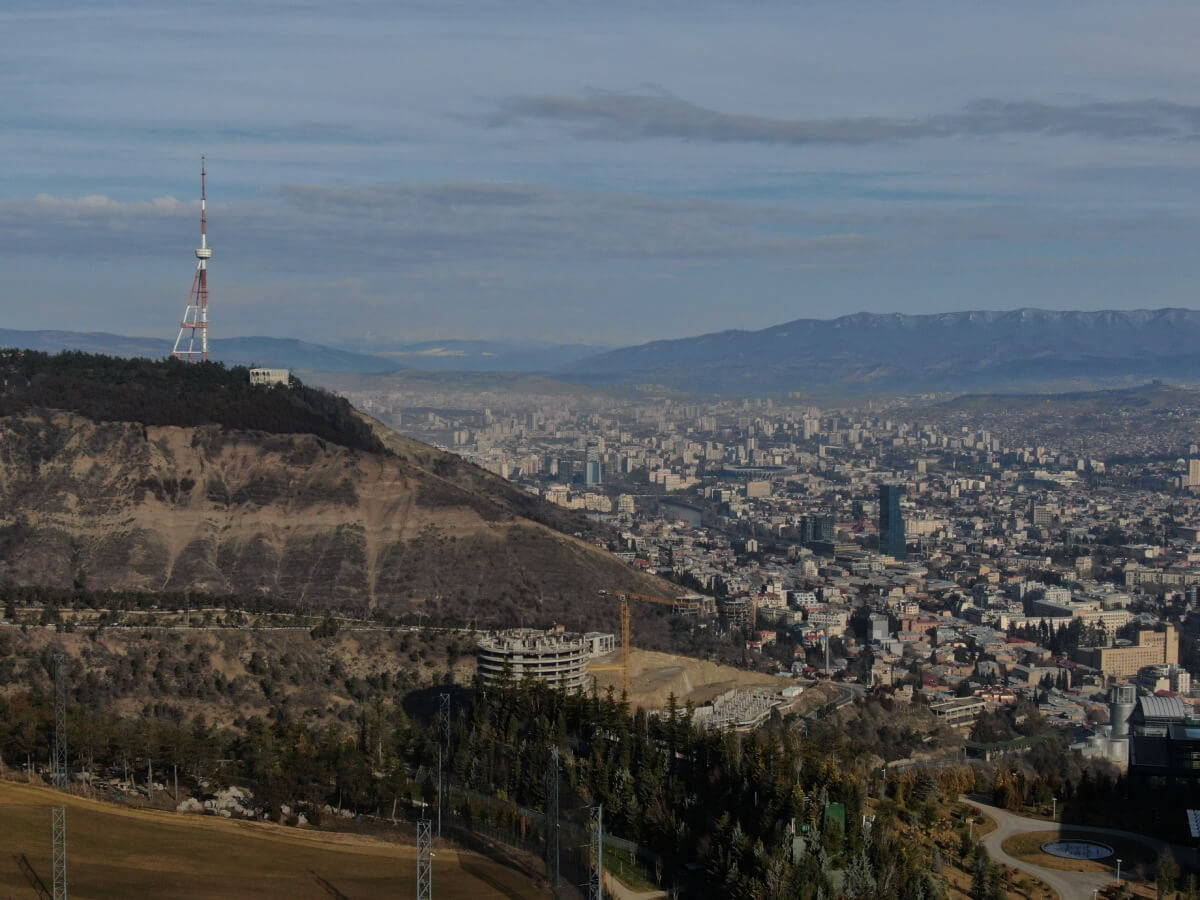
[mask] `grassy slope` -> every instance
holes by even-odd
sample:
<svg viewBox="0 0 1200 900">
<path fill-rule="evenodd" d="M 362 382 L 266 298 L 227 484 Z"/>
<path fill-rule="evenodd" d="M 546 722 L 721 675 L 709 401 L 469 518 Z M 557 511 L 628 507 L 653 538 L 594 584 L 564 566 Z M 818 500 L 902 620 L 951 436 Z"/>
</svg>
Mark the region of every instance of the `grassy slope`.
<svg viewBox="0 0 1200 900">
<path fill-rule="evenodd" d="M 290 898 L 410 896 L 415 893 L 415 848 L 356 836 L 338 835 L 272 825 L 124 808 L 68 796 L 69 882 L 73 896 L 92 898 L 172 897 L 178 900 L 239 897 Z M 0 781 L 0 896 L 35 896 L 17 865 L 17 855 L 24 854 L 43 881 L 50 886 L 50 805 L 62 802 L 64 796 L 40 787 Z M 434 886 L 440 900 L 545 897 L 522 876 L 480 855 L 439 848 L 434 859 Z"/>
</svg>

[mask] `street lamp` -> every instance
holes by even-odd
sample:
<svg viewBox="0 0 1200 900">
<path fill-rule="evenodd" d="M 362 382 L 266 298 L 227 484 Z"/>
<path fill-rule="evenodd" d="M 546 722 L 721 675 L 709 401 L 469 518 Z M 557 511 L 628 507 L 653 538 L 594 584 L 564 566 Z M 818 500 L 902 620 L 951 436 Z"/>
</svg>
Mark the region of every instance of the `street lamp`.
<svg viewBox="0 0 1200 900">
<path fill-rule="evenodd" d="M 1056 820 L 1056 814 L 1057 798 L 1056 796 L 1052 796 L 1052 820 Z"/>
<path fill-rule="evenodd" d="M 1122 859 L 1118 857 L 1117 861 L 1116 874 L 1116 878 L 1119 884 L 1121 880 L 1121 871 Z"/>
</svg>

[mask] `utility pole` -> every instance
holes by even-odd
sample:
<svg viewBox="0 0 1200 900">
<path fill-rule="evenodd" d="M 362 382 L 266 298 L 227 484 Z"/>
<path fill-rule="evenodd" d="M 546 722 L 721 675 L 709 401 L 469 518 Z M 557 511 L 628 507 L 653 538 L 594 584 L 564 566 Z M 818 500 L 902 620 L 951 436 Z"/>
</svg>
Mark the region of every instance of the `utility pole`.
<svg viewBox="0 0 1200 900">
<path fill-rule="evenodd" d="M 55 725 L 52 768 L 52 778 L 56 787 L 62 791 L 68 785 L 66 715 L 66 692 L 67 668 L 66 655 L 62 653 L 54 653 L 54 666 Z"/>
<path fill-rule="evenodd" d="M 417 885 L 416 900 L 432 900 L 432 823 L 427 819 L 420 819 L 417 823 Z"/>
<path fill-rule="evenodd" d="M 603 886 L 603 832 L 602 805 L 598 805 L 592 809 L 593 821 L 591 836 L 591 861 L 592 865 L 589 884 L 588 900 L 603 900 L 604 893 Z"/>
<path fill-rule="evenodd" d="M 557 746 L 551 748 L 549 767 L 547 775 L 546 830 L 546 856 L 547 874 L 552 894 L 556 894 L 560 875 L 559 796 L 559 751 Z"/>
<path fill-rule="evenodd" d="M 67 758 L 66 707 L 67 663 L 66 653 L 54 653 L 54 673 L 55 727 L 52 766 L 52 777 L 55 787 L 60 790 L 65 790 L 69 784 Z M 68 900 L 67 862 L 66 806 L 54 806 L 52 810 L 52 848 L 53 900 Z"/>
<path fill-rule="evenodd" d="M 68 900 L 67 855 L 66 806 L 56 806 L 51 808 L 52 818 L 52 861 L 53 883 L 53 900 Z"/>
<path fill-rule="evenodd" d="M 451 695 L 445 692 L 440 694 L 440 734 L 438 764 L 438 793 L 437 832 L 438 836 L 442 837 L 442 811 L 448 789 L 449 774 L 450 702 Z"/>
</svg>

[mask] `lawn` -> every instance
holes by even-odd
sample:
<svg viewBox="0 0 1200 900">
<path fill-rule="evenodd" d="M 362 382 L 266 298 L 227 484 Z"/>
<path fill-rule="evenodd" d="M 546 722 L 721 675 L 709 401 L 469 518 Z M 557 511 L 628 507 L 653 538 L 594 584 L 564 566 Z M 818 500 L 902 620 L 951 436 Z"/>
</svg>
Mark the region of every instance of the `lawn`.
<svg viewBox="0 0 1200 900">
<path fill-rule="evenodd" d="M 1149 847 L 1137 841 L 1113 836 L 1092 833 L 1064 828 L 1026 833 L 1014 836 L 1004 841 L 1002 846 L 1005 852 L 1016 858 L 1047 868 L 1081 872 L 1112 872 L 1115 868 L 1117 857 L 1122 859 L 1124 872 L 1132 874 L 1138 865 L 1152 864 L 1158 855 Z M 1053 840 L 1079 840 L 1100 842 L 1113 848 L 1114 856 L 1099 860 L 1074 860 L 1059 857 L 1043 852 L 1040 846 Z"/>
<path fill-rule="evenodd" d="M 415 895 L 415 846 L 363 837 L 267 824 L 126 808 L 56 793 L 42 787 L 0 781 L 0 896 L 31 897 L 37 896 L 22 868 L 22 856 L 47 886 L 51 881 L 50 842 L 50 805 L 65 803 L 67 811 L 69 882 L 72 895 L 97 899 L 163 896 L 187 900 L 206 898 L 352 898 Z M 487 898 L 545 898 L 549 893 L 534 886 L 526 877 L 483 856 L 438 846 L 433 863 L 434 891 L 439 900 L 483 900 Z"/>
<path fill-rule="evenodd" d="M 653 874 L 646 863 L 623 850 L 606 847 L 604 854 L 604 862 L 607 873 L 615 877 L 629 888 L 641 892 L 655 891 L 660 889 L 654 880 Z"/>
</svg>

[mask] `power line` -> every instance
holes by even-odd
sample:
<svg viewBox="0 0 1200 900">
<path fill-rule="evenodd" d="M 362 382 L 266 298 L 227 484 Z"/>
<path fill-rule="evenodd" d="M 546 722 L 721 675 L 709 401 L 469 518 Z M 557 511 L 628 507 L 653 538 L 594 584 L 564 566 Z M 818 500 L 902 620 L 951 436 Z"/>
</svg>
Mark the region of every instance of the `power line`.
<svg viewBox="0 0 1200 900">
<path fill-rule="evenodd" d="M 588 900 L 603 900 L 603 817 L 602 804 L 592 808 L 592 814 L 593 820 L 591 832 L 591 869 L 589 883 Z"/>
<path fill-rule="evenodd" d="M 449 770 L 450 714 L 450 705 L 451 695 L 445 692 L 440 694 L 440 736 L 438 758 L 437 835 L 442 837 L 442 815 L 444 803 L 444 797 L 448 792 Z"/>
<path fill-rule="evenodd" d="M 66 806 L 54 806 L 52 810 L 52 858 L 53 880 L 53 900 L 68 900 Z"/>
<path fill-rule="evenodd" d="M 556 745 L 551 751 L 547 775 L 546 830 L 546 857 L 547 873 L 552 893 L 557 893 L 560 875 L 560 836 L 559 813 L 559 751 Z"/>
<path fill-rule="evenodd" d="M 68 784 L 66 714 L 66 692 L 67 668 L 66 655 L 62 653 L 54 653 L 54 668 L 55 725 L 52 766 L 52 778 L 56 787 L 62 791 Z"/>
<path fill-rule="evenodd" d="M 417 821 L 417 885 L 416 900 L 432 900 L 432 824 L 430 820 L 422 819 Z"/>
</svg>

